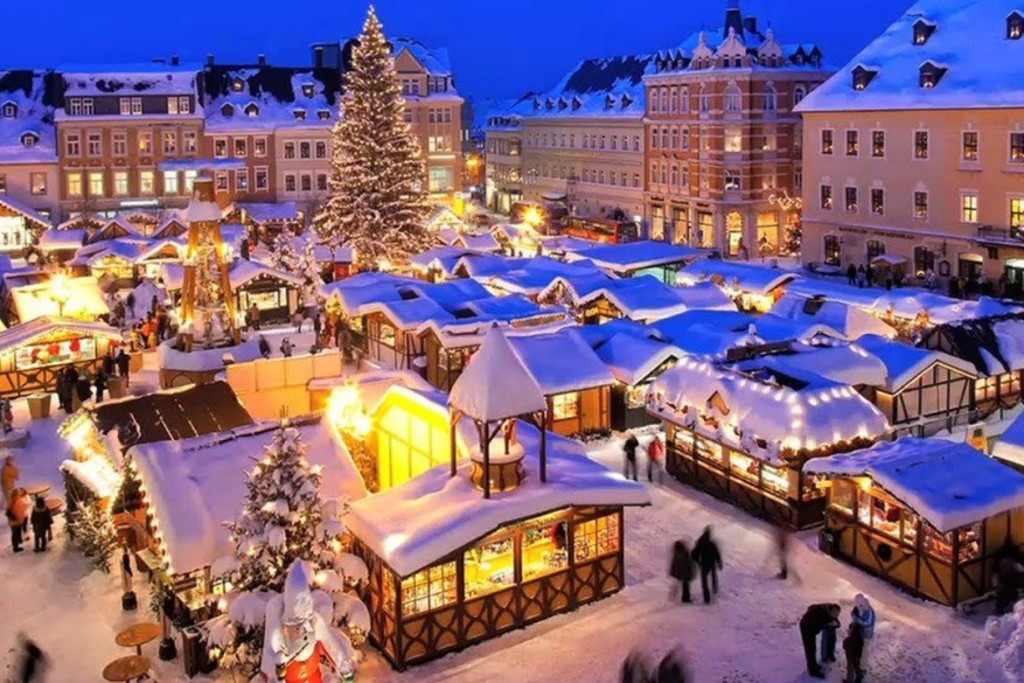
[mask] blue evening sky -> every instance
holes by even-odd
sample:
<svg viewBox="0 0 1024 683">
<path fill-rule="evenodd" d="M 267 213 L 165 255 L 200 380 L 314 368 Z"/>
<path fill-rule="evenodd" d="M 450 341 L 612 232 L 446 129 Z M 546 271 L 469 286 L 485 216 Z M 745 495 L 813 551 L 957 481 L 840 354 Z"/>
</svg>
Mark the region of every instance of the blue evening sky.
<svg viewBox="0 0 1024 683">
<path fill-rule="evenodd" d="M 220 62 L 254 61 L 257 53 L 266 53 L 272 64 L 303 65 L 309 63 L 308 45 L 354 35 L 360 28 L 368 4 L 363 0 L 178 0 L 169 4 L 133 0 L 50 0 L 43 5 L 29 0 L 3 0 L 6 30 L 0 45 L 0 68 L 57 66 L 63 63 L 135 61 L 176 54 L 189 61 L 201 61 L 212 51 Z M 460 92 L 473 98 L 509 97 L 551 86 L 582 58 L 646 52 L 672 47 L 697 28 L 721 26 L 727 0 L 377 0 L 378 11 L 389 35 L 414 37 L 429 45 L 448 46 Z M 740 0 L 744 13 L 757 15 L 761 28 L 770 22 L 780 42 L 814 42 L 822 46 L 828 61 L 839 67 L 904 11 L 910 0 L 859 0 L 845 3 L 816 0 Z"/>
</svg>

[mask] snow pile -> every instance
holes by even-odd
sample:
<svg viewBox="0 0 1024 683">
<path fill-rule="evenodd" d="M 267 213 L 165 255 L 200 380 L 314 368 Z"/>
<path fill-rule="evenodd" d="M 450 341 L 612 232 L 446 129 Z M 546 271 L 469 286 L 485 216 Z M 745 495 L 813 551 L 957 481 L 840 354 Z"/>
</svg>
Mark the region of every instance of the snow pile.
<svg viewBox="0 0 1024 683">
<path fill-rule="evenodd" d="M 229 354 L 235 364 L 258 360 L 261 356 L 258 339 L 252 338 L 237 345 L 208 349 L 199 349 L 188 352 L 181 351 L 172 347 L 176 340 L 169 340 L 161 344 L 158 348 L 158 367 L 182 371 L 201 372 L 211 372 L 223 370 L 225 366 L 224 357 Z"/>
<path fill-rule="evenodd" d="M 1024 600 L 1016 604 L 1012 613 L 1002 616 L 990 617 L 985 625 L 985 632 L 986 638 L 985 647 L 994 654 L 994 658 L 1002 667 L 1009 683 L 1024 683 Z"/>
</svg>

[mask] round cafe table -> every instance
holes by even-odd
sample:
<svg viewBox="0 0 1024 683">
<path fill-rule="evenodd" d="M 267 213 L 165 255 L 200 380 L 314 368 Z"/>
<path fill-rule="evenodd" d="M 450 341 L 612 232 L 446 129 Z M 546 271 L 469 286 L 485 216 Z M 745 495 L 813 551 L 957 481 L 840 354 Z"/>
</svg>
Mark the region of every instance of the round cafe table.
<svg viewBox="0 0 1024 683">
<path fill-rule="evenodd" d="M 146 622 L 135 624 L 118 633 L 115 638 L 115 643 L 121 647 L 135 647 L 138 655 L 141 655 L 141 649 L 143 645 L 152 641 L 161 635 L 162 630 L 159 624 Z"/>
<path fill-rule="evenodd" d="M 148 676 L 151 664 L 147 657 L 139 656 L 127 656 L 115 660 L 106 665 L 102 673 L 104 680 L 114 683 L 124 683 L 140 680 Z"/>
<path fill-rule="evenodd" d="M 26 487 L 25 490 L 27 495 L 32 498 L 42 495 L 44 496 L 51 491 L 51 487 L 48 485 L 42 484 Z"/>
</svg>

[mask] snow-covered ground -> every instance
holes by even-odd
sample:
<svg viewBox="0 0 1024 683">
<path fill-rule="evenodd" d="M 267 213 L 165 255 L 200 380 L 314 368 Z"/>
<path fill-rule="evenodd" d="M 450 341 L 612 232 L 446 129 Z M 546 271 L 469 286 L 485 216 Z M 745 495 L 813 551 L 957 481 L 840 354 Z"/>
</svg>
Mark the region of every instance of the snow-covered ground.
<svg viewBox="0 0 1024 683">
<path fill-rule="evenodd" d="M 626 511 L 626 589 L 613 597 L 398 674 L 372 654 L 357 678 L 375 681 L 476 682 L 514 680 L 520 683 L 555 681 L 561 683 L 613 681 L 626 654 L 638 648 L 654 660 L 678 645 L 688 654 L 695 681 L 807 681 L 796 623 L 809 603 L 835 601 L 843 605 L 845 625 L 854 594 L 864 591 L 874 603 L 879 620 L 869 666 L 870 680 L 891 682 L 1008 681 L 983 644 L 983 615 L 964 617 L 945 607 L 909 597 L 881 581 L 817 552 L 815 531 L 799 534 L 790 563 L 801 581 L 782 582 L 773 578 L 772 527 L 734 508 L 668 480 L 652 491 L 653 506 Z M 128 652 L 113 643 L 117 630 L 147 617 L 147 597 L 141 589 L 139 612 L 121 613 L 119 577 L 91 572 L 77 552 L 64 545 L 63 530 L 58 528 L 56 544 L 44 556 L 26 552 L 14 557 L 6 541 L 0 549 L 0 651 L 7 658 L 20 630 L 37 640 L 54 663 L 48 682 L 98 681 L 105 663 Z M 712 524 L 725 557 L 721 594 L 713 605 L 682 605 L 669 597 L 671 584 L 667 576 L 669 546 L 677 537 L 695 539 L 706 524 Z M 23 484 L 50 483 L 58 494 L 63 489 L 57 466 L 68 452 L 55 433 L 61 417 L 31 423 L 32 441 L 26 450 L 17 453 Z M 180 662 L 157 663 L 155 642 L 143 650 L 155 661 L 158 681 L 185 681 Z M 617 442 L 593 448 L 592 456 L 616 468 L 622 466 Z M 150 368 L 136 376 L 132 383 L 156 383 Z M 17 423 L 28 424 L 24 401 L 16 402 Z M 829 680 L 841 681 L 840 663 L 829 672 Z"/>
</svg>

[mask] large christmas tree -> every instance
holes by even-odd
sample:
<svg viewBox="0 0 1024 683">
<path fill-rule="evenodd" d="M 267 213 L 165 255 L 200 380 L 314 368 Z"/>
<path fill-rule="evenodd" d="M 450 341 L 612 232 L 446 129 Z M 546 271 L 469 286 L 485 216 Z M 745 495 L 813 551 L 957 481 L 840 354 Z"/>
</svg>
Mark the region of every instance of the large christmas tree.
<svg viewBox="0 0 1024 683">
<path fill-rule="evenodd" d="M 352 51 L 351 68 L 345 75 L 345 90 L 341 105 L 341 116 L 333 131 L 331 195 L 315 220 L 320 234 L 336 246 L 353 246 L 360 268 L 376 268 L 383 261 L 402 262 L 410 255 L 430 248 L 432 241 L 424 225 L 428 210 L 423 186 L 424 166 L 418 143 L 405 119 L 405 103 L 389 45 L 380 22 L 371 6 L 358 43 Z"/>
</svg>

